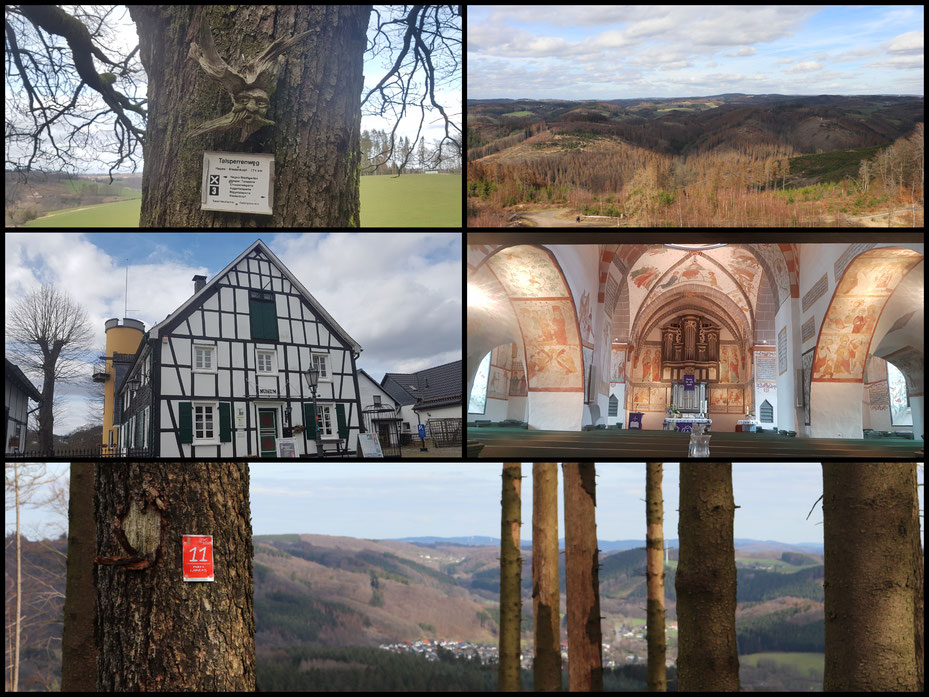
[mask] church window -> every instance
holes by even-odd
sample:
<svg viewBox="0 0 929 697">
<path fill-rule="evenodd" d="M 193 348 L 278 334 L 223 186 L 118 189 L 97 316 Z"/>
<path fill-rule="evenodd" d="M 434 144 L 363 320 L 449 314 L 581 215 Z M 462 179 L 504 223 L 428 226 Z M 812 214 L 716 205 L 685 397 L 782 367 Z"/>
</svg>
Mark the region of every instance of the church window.
<svg viewBox="0 0 929 697">
<path fill-rule="evenodd" d="M 475 376 L 469 402 L 468 413 L 484 414 L 486 403 L 486 394 L 489 380 L 490 358 L 492 353 L 488 352 L 481 362 Z"/>
<path fill-rule="evenodd" d="M 887 362 L 888 389 L 889 393 L 891 424 L 895 426 L 913 426 L 911 407 L 907 393 L 905 377 L 895 366 Z"/>
</svg>

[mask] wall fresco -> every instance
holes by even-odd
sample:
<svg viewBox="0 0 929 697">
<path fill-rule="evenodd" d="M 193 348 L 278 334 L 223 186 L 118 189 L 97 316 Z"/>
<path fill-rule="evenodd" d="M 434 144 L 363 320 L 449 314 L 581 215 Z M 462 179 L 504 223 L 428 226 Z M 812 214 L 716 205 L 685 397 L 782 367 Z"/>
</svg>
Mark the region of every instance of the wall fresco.
<svg viewBox="0 0 929 697">
<path fill-rule="evenodd" d="M 612 360 L 611 367 L 610 382 L 625 382 L 625 357 L 626 353 L 625 346 L 621 347 L 614 346 L 612 349 Z"/>
<path fill-rule="evenodd" d="M 884 306 L 903 276 L 923 257 L 909 249 L 881 248 L 868 251 L 853 260 L 838 283 L 821 328 L 816 355 L 812 368 L 812 381 L 861 381 L 871 337 Z"/>
<path fill-rule="evenodd" d="M 507 292 L 510 297 L 564 297 L 569 295 L 561 274 L 546 251 L 532 246 L 520 246 L 505 249 L 493 256 L 488 263 Z"/>
<path fill-rule="evenodd" d="M 528 384 L 530 388 L 572 388 L 581 389 L 583 370 L 573 306 L 569 299 L 564 300 L 524 301 L 513 302 L 526 347 Z"/>
</svg>

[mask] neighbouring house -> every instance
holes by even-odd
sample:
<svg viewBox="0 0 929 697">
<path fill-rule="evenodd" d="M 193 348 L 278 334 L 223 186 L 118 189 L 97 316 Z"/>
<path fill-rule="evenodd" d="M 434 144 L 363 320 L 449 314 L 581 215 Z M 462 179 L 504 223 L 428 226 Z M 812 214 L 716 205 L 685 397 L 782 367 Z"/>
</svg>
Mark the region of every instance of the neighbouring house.
<svg viewBox="0 0 929 697">
<path fill-rule="evenodd" d="M 382 446 L 399 446 L 400 424 L 402 418 L 400 414 L 401 406 L 381 385 L 367 374 L 363 369 L 358 369 L 358 375 L 359 393 L 361 398 L 363 420 L 366 432 L 376 433 Z"/>
<path fill-rule="evenodd" d="M 457 438 L 459 443 L 462 412 L 462 360 L 449 363 L 413 373 L 386 373 L 380 386 L 400 404 L 401 433 L 410 433 L 416 437 L 419 423 L 426 425 L 426 434 L 436 439 L 443 438 L 457 427 Z M 445 433 L 439 434 L 440 427 Z"/>
<path fill-rule="evenodd" d="M 116 385 L 115 421 L 118 425 L 120 452 L 147 450 L 155 457 L 180 458 L 217 458 L 317 456 L 317 428 L 324 453 L 354 454 L 361 422 L 356 360 L 362 349 L 260 239 L 208 282 L 205 276 L 194 276 L 193 295 L 168 317 L 147 330 L 124 377 Z M 313 412 L 313 396 L 307 380 L 311 365 L 319 371 L 315 419 Z"/>
<path fill-rule="evenodd" d="M 25 449 L 27 433 L 27 419 L 29 411 L 28 403 L 30 399 L 37 403 L 41 403 L 42 399 L 40 393 L 17 365 L 13 364 L 9 359 L 5 359 L 5 407 L 6 413 L 4 438 L 6 453 L 22 453 Z"/>
</svg>

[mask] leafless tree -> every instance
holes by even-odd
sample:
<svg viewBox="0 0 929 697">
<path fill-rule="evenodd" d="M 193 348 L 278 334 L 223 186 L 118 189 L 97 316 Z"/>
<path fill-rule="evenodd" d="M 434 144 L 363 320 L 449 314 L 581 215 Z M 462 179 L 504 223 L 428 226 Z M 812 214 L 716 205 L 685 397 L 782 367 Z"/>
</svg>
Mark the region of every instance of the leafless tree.
<svg viewBox="0 0 929 697">
<path fill-rule="evenodd" d="M 67 292 L 47 284 L 14 304 L 6 323 L 7 352 L 16 357 L 15 361 L 24 371 L 42 375 L 42 400 L 39 412 L 39 446 L 44 453 L 51 454 L 53 449 L 53 433 L 54 421 L 53 406 L 56 383 L 72 381 L 82 376 L 88 369 L 85 362 L 90 349 L 93 333 L 86 311 Z"/>
<path fill-rule="evenodd" d="M 362 100 L 362 108 L 368 114 L 391 117 L 393 124 L 388 148 L 376 162 L 382 163 L 392 159 L 396 143 L 396 131 L 401 119 L 410 111 L 419 110 L 419 121 L 413 146 L 402 153 L 401 172 L 413 155 L 428 114 L 437 112 L 444 127 L 444 134 L 437 144 L 430 167 L 436 167 L 442 158 L 442 148 L 447 145 L 460 157 L 462 129 L 436 97 L 436 89 L 460 79 L 461 43 L 461 5 L 404 5 L 375 8 L 373 12 L 376 29 L 370 40 L 368 50 L 372 57 L 387 55 L 394 60 L 388 71 L 375 86 L 366 93 Z"/>
<path fill-rule="evenodd" d="M 49 501 L 47 486 L 56 478 L 44 464 L 18 464 L 14 463 L 5 465 L 5 510 L 14 512 L 15 527 L 14 536 L 16 546 L 15 613 L 12 619 L 12 632 L 7 631 L 12 642 L 8 642 L 11 654 L 6 663 L 10 670 L 6 682 L 6 688 L 15 692 L 19 690 L 20 644 L 23 626 L 22 579 L 23 572 L 22 568 L 21 539 L 22 535 L 21 508 L 41 506 Z"/>
</svg>

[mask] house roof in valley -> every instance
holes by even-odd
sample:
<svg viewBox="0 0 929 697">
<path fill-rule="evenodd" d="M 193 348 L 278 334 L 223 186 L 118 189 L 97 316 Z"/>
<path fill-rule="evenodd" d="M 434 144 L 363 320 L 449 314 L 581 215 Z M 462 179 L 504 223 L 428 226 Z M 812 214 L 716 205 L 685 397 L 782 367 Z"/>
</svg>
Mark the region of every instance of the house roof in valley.
<svg viewBox="0 0 929 697">
<path fill-rule="evenodd" d="M 439 407 L 461 403 L 462 388 L 462 361 L 458 360 L 442 365 L 412 373 L 386 373 L 380 386 L 402 405 L 415 404 L 414 409 Z"/>
<path fill-rule="evenodd" d="M 272 251 L 259 238 L 209 281 L 198 291 L 167 317 L 149 330 L 149 335 L 153 338 L 158 337 L 161 331 L 172 319 L 190 307 L 194 306 L 199 299 L 206 297 L 218 280 L 231 270 L 251 252 L 257 248 L 261 250 L 271 262 L 275 264 L 286 278 L 305 296 L 315 313 L 326 321 L 336 334 L 346 341 L 353 351 L 357 354 L 363 351 L 361 347 L 336 321 Z"/>
</svg>

